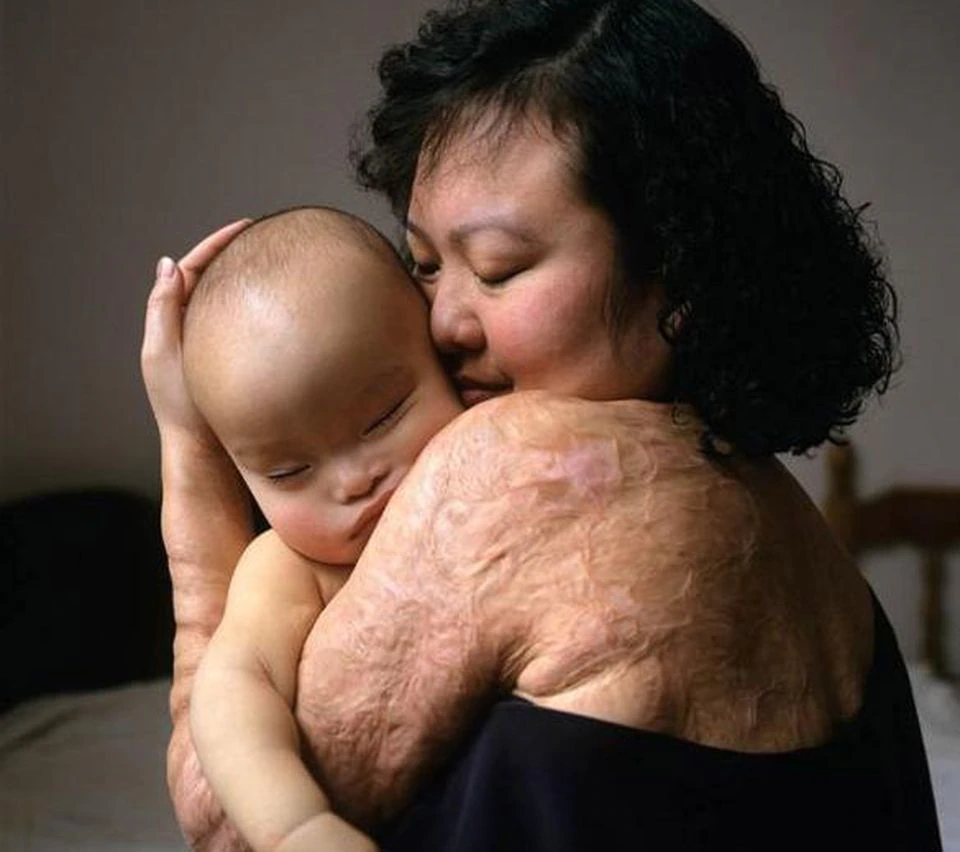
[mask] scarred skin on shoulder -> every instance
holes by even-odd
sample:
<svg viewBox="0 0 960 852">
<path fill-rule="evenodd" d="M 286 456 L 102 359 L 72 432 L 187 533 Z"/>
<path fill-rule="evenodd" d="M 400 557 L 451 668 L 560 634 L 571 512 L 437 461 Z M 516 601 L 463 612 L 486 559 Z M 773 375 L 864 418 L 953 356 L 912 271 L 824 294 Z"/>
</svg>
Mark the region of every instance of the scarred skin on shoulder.
<svg viewBox="0 0 960 852">
<path fill-rule="evenodd" d="M 870 655 L 871 606 L 862 581 L 827 530 L 816 508 L 776 460 L 710 459 L 700 451 L 701 423 L 690 408 L 633 400 L 598 403 L 526 391 L 481 404 L 453 422 L 429 445 L 383 517 L 353 575 L 316 624 L 302 654 L 297 714 L 321 779 L 342 817 L 369 829 L 397 814 L 496 698 L 515 692 L 538 704 L 727 749 L 778 751 L 821 744 L 831 735 L 836 719 L 856 712 Z"/>
<path fill-rule="evenodd" d="M 661 457 L 676 451 L 677 437 L 696 460 L 697 420 L 688 415 L 676 419 L 670 407 L 638 401 L 596 403 L 526 391 L 489 401 L 465 412 L 432 440 L 392 499 L 350 579 L 319 618 L 302 651 L 296 714 L 304 735 L 306 756 L 340 815 L 367 829 L 398 813 L 420 784 L 496 698 L 523 686 L 524 672 L 556 667 L 538 650 L 535 628 L 545 607 L 575 608 L 596 546 L 609 559 L 613 537 L 629 541 L 634 564 L 638 543 L 612 520 L 626 515 L 624 495 L 644 489 Z M 184 726 L 178 725 L 171 745 L 170 784 L 180 822 L 195 849 L 243 849 L 208 790 Z"/>
<path fill-rule="evenodd" d="M 700 452 L 701 423 L 689 408 L 639 401 L 590 402 L 538 392 L 517 392 L 471 408 L 434 437 L 392 499 L 349 580 L 319 617 L 302 651 L 296 709 L 307 759 L 339 815 L 368 831 L 397 815 L 497 698 L 514 692 L 545 706 L 723 747 L 768 752 L 824 742 L 836 718 L 854 712 L 869 652 L 869 603 L 859 621 L 847 618 L 849 601 L 862 598 L 862 587 L 810 502 L 776 460 L 709 459 Z M 179 816 L 212 838 L 197 848 L 238 849 L 189 758 L 174 786 Z M 867 656 L 845 662 L 811 687 L 809 671 L 823 671 L 824 650 L 834 641 L 862 649 Z M 807 607 L 827 589 L 830 602 Z M 797 613 L 821 613 L 808 625 Z"/>
<path fill-rule="evenodd" d="M 301 662 L 297 716 L 317 762 L 315 768 L 341 816 L 368 828 L 399 812 L 423 780 L 497 697 L 519 690 L 541 698 L 587 679 L 635 638 L 632 633 L 619 637 L 590 629 L 578 644 L 576 617 L 587 615 L 586 600 L 606 596 L 605 587 L 628 566 L 628 587 L 641 580 L 644 541 L 628 533 L 639 495 L 661 466 L 708 465 L 696 451 L 697 420 L 666 406 L 636 401 L 596 403 L 528 391 L 493 400 L 469 410 L 433 439 L 391 502 L 350 580 L 318 621 L 305 646 Z M 571 642 L 555 648 L 558 627 Z M 633 593 L 627 592 L 623 607 L 632 612 Z M 588 668 L 577 659 L 580 651 L 592 660 Z"/>
</svg>

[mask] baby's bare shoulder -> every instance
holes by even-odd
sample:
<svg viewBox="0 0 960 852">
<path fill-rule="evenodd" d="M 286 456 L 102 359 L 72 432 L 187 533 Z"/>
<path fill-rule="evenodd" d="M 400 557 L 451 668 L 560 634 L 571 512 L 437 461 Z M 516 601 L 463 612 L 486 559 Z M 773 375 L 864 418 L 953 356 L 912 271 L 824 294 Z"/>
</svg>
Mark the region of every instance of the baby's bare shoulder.
<svg viewBox="0 0 960 852">
<path fill-rule="evenodd" d="M 283 598 L 288 602 L 301 601 L 312 607 L 326 605 L 345 583 L 351 570 L 350 566 L 332 565 L 311 560 L 289 547 L 273 529 L 267 529 L 249 544 L 239 562 L 231 584 L 231 595 L 235 598 L 241 596 L 250 597 L 257 601 L 268 599 Z"/>
</svg>

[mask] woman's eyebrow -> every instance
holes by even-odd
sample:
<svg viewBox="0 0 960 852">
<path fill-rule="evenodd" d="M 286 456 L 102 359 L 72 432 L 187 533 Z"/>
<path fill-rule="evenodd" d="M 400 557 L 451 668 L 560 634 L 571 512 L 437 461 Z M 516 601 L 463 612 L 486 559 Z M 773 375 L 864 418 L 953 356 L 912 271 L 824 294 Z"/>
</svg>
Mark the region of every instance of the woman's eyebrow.
<svg viewBox="0 0 960 852">
<path fill-rule="evenodd" d="M 535 243 L 540 242 L 533 231 L 517 223 L 510 215 L 502 213 L 494 213 L 464 222 L 450 231 L 450 239 L 457 244 L 461 244 L 474 234 L 481 231 L 490 230 L 497 230 L 505 233 L 525 243 Z M 405 228 L 419 238 L 430 241 L 424 229 L 408 216 Z"/>
</svg>

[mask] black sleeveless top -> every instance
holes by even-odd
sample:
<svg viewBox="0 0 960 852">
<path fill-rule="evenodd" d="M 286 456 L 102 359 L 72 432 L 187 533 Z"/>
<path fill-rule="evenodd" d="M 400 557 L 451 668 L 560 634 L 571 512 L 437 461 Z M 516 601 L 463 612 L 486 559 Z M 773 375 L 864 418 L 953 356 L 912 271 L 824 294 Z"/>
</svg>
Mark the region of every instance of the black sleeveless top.
<svg viewBox="0 0 960 852">
<path fill-rule="evenodd" d="M 515 697 L 497 704 L 452 763 L 378 839 L 385 852 L 540 852 L 702 850 L 941 850 L 930 777 L 906 670 L 890 624 L 875 597 L 875 654 L 859 714 L 838 726 L 833 740 L 822 746 L 779 753 L 747 753 L 715 748 L 539 706 Z"/>
</svg>

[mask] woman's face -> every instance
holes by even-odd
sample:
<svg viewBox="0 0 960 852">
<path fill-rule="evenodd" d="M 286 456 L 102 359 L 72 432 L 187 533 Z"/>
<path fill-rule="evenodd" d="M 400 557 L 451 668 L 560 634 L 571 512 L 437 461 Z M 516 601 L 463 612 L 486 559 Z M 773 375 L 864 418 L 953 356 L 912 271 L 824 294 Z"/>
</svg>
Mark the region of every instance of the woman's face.
<svg viewBox="0 0 960 852">
<path fill-rule="evenodd" d="M 615 229 L 607 214 L 583 199 L 575 171 L 574 151 L 538 122 L 519 122 L 507 134 L 485 134 L 483 125 L 450 141 L 436 160 L 418 167 L 408 213 L 407 239 L 415 264 L 414 273 L 431 306 L 431 332 L 467 405 L 513 390 L 539 389 L 594 399 L 637 398 L 658 399 L 666 393 L 670 350 L 657 331 L 656 318 L 661 299 L 659 287 L 651 283 L 639 304 L 635 304 L 619 343 L 612 338 L 607 315 L 608 294 L 619 271 Z"/>
</svg>

